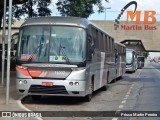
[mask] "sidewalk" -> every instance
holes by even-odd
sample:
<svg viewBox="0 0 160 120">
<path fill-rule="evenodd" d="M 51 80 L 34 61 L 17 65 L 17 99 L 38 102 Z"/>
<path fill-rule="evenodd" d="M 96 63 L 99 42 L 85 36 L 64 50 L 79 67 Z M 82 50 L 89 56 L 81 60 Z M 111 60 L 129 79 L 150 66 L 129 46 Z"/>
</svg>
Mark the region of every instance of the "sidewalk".
<svg viewBox="0 0 160 120">
<path fill-rule="evenodd" d="M 0 84 L 0 111 L 22 111 L 22 109 L 18 106 L 17 101 L 20 97 L 20 96 L 17 91 L 16 88 L 16 84 L 15 79 L 16 81 L 16 75 L 15 71 L 11 71 L 10 80 L 10 90 L 9 99 L 9 103 L 10 104 L 6 105 L 6 85 L 3 86 L 3 88 Z M 4 83 L 6 84 L 6 79 L 4 79 Z M 1 79 L 1 71 L 0 73 L 0 81 Z M 6 73 L 5 74 L 6 76 Z"/>
<path fill-rule="evenodd" d="M 1 112 L 6 111 L 13 111 L 11 112 L 18 111 L 26 111 L 20 107 L 17 102 L 17 101 L 20 97 L 20 96 L 17 91 L 16 88 L 16 73 L 15 71 L 11 71 L 10 80 L 10 86 L 9 103 L 7 106 L 6 101 L 6 86 L 5 84 L 3 88 L 1 85 L 0 83 L 0 116 L 1 114 Z M 27 120 L 38 120 L 35 118 L 4 118 L 0 117 L 0 120 L 5 120 L 9 119 L 10 120 L 10 119 L 15 120 L 22 120 L 20 119 Z M 1 71 L 0 73 L 0 82 L 1 84 Z M 6 84 L 6 78 L 4 83 Z"/>
</svg>

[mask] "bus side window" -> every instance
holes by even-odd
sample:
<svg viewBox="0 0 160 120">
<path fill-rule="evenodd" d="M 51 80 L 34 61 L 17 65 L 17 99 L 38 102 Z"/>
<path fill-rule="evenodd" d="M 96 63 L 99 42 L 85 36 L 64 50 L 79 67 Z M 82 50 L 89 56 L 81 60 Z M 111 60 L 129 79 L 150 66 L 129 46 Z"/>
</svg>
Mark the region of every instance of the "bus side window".
<svg viewBox="0 0 160 120">
<path fill-rule="evenodd" d="M 90 61 L 92 58 L 92 56 L 94 53 L 95 46 L 92 38 L 89 34 L 87 37 L 87 41 L 88 49 L 87 48 L 88 52 L 89 55 L 88 58 Z"/>
<path fill-rule="evenodd" d="M 118 53 L 117 49 L 113 50 L 115 51 L 115 63 L 117 63 L 118 57 Z"/>
<path fill-rule="evenodd" d="M 107 36 L 105 34 L 105 41 L 104 39 L 105 43 L 104 42 L 105 46 L 105 52 L 109 51 L 108 50 L 108 45 L 107 40 Z"/>
<path fill-rule="evenodd" d="M 92 27 L 92 37 L 94 38 L 92 38 L 95 46 L 97 49 L 97 36 L 96 29 Z M 90 37 L 91 37 L 91 36 L 90 35 Z"/>
<path fill-rule="evenodd" d="M 106 41 L 104 33 L 103 36 L 103 51 L 106 52 Z"/>
<path fill-rule="evenodd" d="M 108 53 L 110 53 L 110 40 L 108 35 L 107 37 L 107 46 L 108 50 L 107 48 Z"/>
<path fill-rule="evenodd" d="M 99 33 L 97 29 L 96 31 L 96 44 L 95 42 L 96 46 L 96 49 L 99 49 Z"/>
<path fill-rule="evenodd" d="M 109 53 L 111 53 L 111 38 L 109 36 Z"/>
<path fill-rule="evenodd" d="M 103 33 L 101 31 L 99 34 L 99 39 L 100 37 L 99 42 L 100 46 L 99 46 L 101 51 L 104 51 L 104 44 L 103 37 Z"/>
<path fill-rule="evenodd" d="M 114 51 L 114 39 L 111 39 L 111 50 L 113 54 Z"/>
</svg>

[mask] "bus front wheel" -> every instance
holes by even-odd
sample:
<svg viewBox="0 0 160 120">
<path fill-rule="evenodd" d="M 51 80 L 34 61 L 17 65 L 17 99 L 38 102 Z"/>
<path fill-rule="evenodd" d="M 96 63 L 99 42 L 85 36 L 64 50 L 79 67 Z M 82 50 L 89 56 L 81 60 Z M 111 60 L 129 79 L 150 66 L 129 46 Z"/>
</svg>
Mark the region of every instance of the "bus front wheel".
<svg viewBox="0 0 160 120">
<path fill-rule="evenodd" d="M 84 97 L 86 98 L 84 98 L 86 102 L 90 102 L 92 98 L 93 94 L 93 90 L 95 90 L 93 88 L 94 84 L 92 80 L 91 86 L 91 90 L 92 90 L 90 94 L 89 92 L 89 94 Z"/>
<path fill-rule="evenodd" d="M 92 98 L 92 93 L 89 94 L 85 96 L 85 100 L 86 102 L 90 102 Z"/>
</svg>

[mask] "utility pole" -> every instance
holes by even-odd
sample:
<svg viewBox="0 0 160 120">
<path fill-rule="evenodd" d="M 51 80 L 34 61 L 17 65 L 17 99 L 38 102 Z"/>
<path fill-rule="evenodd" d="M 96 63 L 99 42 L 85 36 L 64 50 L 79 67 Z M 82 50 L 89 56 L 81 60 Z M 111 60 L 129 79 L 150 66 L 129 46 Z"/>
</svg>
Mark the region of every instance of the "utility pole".
<svg viewBox="0 0 160 120">
<path fill-rule="evenodd" d="M 6 104 L 10 103 L 9 102 L 9 95 L 10 81 L 10 56 L 11 42 L 11 25 L 12 11 L 12 0 L 9 0 L 9 15 L 8 22 L 9 20 L 8 27 L 8 45 L 7 54 L 8 52 L 7 57 L 7 77 L 6 92 Z"/>
<path fill-rule="evenodd" d="M 109 8 L 104 7 L 105 13 L 104 21 L 105 19 L 106 21 L 106 11 L 107 9 L 111 9 L 111 7 L 107 7 Z"/>
<path fill-rule="evenodd" d="M 6 0 L 4 0 L 4 4 L 3 13 L 3 26 L 2 39 L 2 78 L 1 85 L 4 86 L 4 74 L 5 68 L 4 70 L 5 62 L 5 45 L 6 31 Z"/>
</svg>

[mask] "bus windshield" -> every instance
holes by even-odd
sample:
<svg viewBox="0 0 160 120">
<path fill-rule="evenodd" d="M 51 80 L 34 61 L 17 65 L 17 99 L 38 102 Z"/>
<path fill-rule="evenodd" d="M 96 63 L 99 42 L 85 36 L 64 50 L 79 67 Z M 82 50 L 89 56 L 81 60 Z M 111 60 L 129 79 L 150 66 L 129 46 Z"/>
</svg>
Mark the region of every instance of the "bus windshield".
<svg viewBox="0 0 160 120">
<path fill-rule="evenodd" d="M 126 54 L 126 62 L 127 64 L 131 64 L 133 60 L 133 55 L 132 51 L 127 51 Z"/>
<path fill-rule="evenodd" d="M 40 62 L 44 62 L 63 63 L 77 62 L 81 62 L 85 61 L 86 42 L 85 41 L 86 37 L 85 30 L 82 28 L 75 27 L 61 26 L 28 26 L 24 27 L 20 30 L 18 48 L 17 56 L 17 60 L 21 61 Z"/>
</svg>

